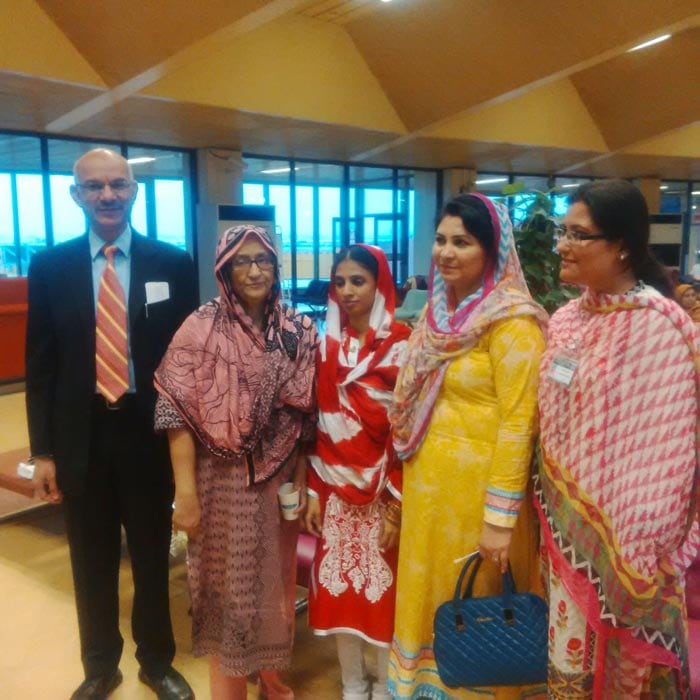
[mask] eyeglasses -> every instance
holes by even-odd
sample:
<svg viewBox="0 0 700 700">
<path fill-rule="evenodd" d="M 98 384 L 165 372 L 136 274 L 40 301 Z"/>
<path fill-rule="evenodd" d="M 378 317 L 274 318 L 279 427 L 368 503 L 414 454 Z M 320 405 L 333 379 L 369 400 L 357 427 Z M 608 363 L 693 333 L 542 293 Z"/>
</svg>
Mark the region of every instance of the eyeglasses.
<svg viewBox="0 0 700 700">
<path fill-rule="evenodd" d="M 581 245 L 584 241 L 604 239 L 608 237 L 604 234 L 592 234 L 569 228 L 563 225 L 555 227 L 554 235 L 558 242 L 563 241 L 570 245 L 576 246 Z"/>
<path fill-rule="evenodd" d="M 259 254 L 253 258 L 246 256 L 235 256 L 232 260 L 232 267 L 237 270 L 248 271 L 252 266 L 254 262 L 261 271 L 269 271 L 274 267 L 275 261 L 274 257 L 269 254 Z"/>
<path fill-rule="evenodd" d="M 134 184 L 134 182 L 126 179 L 118 179 L 107 183 L 96 181 L 89 181 L 85 183 L 76 183 L 76 187 L 85 193 L 90 196 L 96 196 L 102 194 L 106 187 L 109 187 L 112 192 L 119 195 L 123 194 L 129 190 Z"/>
</svg>

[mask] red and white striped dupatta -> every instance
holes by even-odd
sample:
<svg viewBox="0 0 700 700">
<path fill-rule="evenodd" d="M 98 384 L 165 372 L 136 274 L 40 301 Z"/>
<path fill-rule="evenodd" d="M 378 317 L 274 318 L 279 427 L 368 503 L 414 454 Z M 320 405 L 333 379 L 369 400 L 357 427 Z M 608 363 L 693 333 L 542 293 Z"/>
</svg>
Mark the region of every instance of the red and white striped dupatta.
<svg viewBox="0 0 700 700">
<path fill-rule="evenodd" d="M 326 335 L 321 344 L 317 369 L 319 418 L 315 453 L 308 457 L 313 468 L 309 474 L 309 488 L 318 495 L 334 492 L 344 501 L 356 505 L 364 505 L 373 501 L 387 486 L 396 498 L 400 498 L 401 484 L 401 469 L 392 447 L 387 412 L 398 373 L 399 363 L 411 329 L 394 320 L 395 298 L 393 282 L 386 257 L 379 248 L 364 245 L 376 260 L 379 268 L 375 300 L 370 315 L 370 328 L 353 366 L 348 359 L 350 341 L 358 336 L 348 324 L 346 315 L 340 308 L 335 288 L 331 284 L 326 322 Z"/>
</svg>

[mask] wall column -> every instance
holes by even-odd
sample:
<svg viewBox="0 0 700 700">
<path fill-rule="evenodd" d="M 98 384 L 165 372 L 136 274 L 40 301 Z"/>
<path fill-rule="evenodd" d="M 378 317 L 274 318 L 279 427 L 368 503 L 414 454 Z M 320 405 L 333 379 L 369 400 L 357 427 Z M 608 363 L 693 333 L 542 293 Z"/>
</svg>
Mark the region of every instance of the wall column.
<svg viewBox="0 0 700 700">
<path fill-rule="evenodd" d="M 650 214 L 656 214 L 660 212 L 660 207 L 661 189 L 660 191 L 661 181 L 659 178 L 640 178 L 638 181 L 638 187 L 645 198 Z"/>
<path fill-rule="evenodd" d="M 461 194 L 470 192 L 475 189 L 475 183 L 477 172 L 475 169 L 463 169 L 454 168 L 443 170 L 443 189 L 444 203 Z"/>
<path fill-rule="evenodd" d="M 198 200 L 196 208 L 198 239 L 197 245 L 199 266 L 200 297 L 204 302 L 218 295 L 218 291 L 213 273 L 215 251 L 218 240 L 218 206 L 222 204 L 242 204 L 242 186 L 244 165 L 241 152 L 223 149 L 198 149 L 196 153 L 198 180 Z"/>
</svg>

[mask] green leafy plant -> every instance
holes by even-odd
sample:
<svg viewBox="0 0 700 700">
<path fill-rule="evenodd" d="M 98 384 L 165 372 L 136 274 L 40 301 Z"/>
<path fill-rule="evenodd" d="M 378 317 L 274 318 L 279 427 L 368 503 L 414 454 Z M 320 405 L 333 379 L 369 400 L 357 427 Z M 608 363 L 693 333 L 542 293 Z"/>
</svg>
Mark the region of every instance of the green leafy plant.
<svg viewBox="0 0 700 700">
<path fill-rule="evenodd" d="M 556 244 L 555 233 L 557 222 L 553 214 L 554 203 L 548 193 L 532 191 L 527 193 L 533 196 L 532 202 L 528 207 L 526 216 L 517 226 L 514 231 L 516 247 L 525 278 L 533 298 L 545 308 L 550 314 L 571 299 L 579 296 L 579 289 L 570 286 L 562 285 L 559 280 L 560 258 L 555 249 Z M 522 184 L 513 184 L 504 188 L 503 194 L 508 196 L 522 193 Z"/>
</svg>

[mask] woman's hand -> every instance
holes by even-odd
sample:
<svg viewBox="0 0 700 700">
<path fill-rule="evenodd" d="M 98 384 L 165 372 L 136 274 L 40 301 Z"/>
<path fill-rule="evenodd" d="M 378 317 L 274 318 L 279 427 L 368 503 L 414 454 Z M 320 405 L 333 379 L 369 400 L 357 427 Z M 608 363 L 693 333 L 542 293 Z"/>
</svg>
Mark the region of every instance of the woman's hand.
<svg viewBox="0 0 700 700">
<path fill-rule="evenodd" d="M 506 528 L 497 526 L 484 522 L 479 543 L 479 552 L 483 559 L 493 561 L 500 569 L 503 574 L 507 571 L 508 563 L 508 556 L 512 533 L 512 528 Z"/>
<path fill-rule="evenodd" d="M 304 520 L 305 527 L 308 532 L 318 537 L 322 537 L 322 517 L 319 499 L 313 496 L 309 496 L 306 502 L 306 512 Z"/>
<path fill-rule="evenodd" d="M 384 552 L 398 545 L 400 530 L 400 526 L 396 524 L 383 515 L 382 520 L 381 528 L 378 541 L 379 551 Z"/>
<path fill-rule="evenodd" d="M 299 456 L 295 468 L 293 476 L 293 483 L 294 489 L 299 491 L 299 504 L 293 512 L 298 517 L 302 519 L 307 507 L 307 494 L 306 487 L 307 481 L 306 477 L 308 466 L 308 459 L 304 456 Z"/>
<path fill-rule="evenodd" d="M 173 516 L 173 528 L 177 531 L 184 531 L 190 539 L 196 538 L 198 533 L 201 520 L 201 511 L 199 502 L 197 496 L 193 494 L 187 495 L 179 495 L 176 493 Z"/>
</svg>

